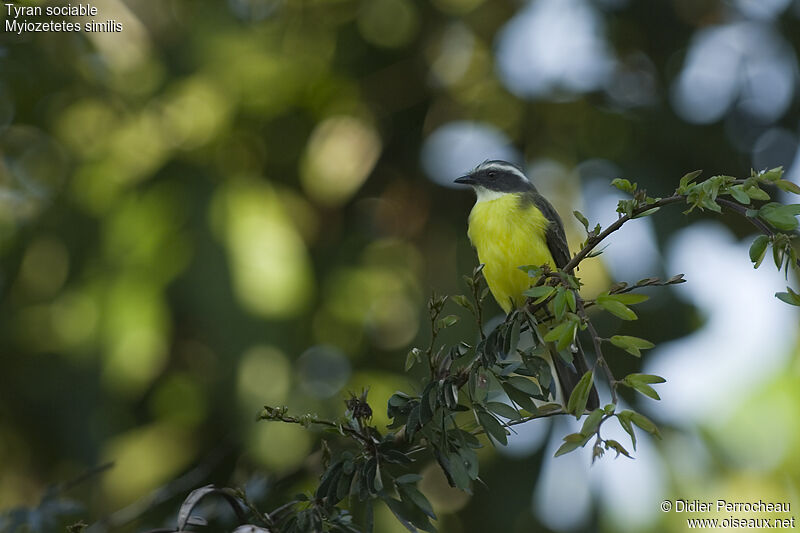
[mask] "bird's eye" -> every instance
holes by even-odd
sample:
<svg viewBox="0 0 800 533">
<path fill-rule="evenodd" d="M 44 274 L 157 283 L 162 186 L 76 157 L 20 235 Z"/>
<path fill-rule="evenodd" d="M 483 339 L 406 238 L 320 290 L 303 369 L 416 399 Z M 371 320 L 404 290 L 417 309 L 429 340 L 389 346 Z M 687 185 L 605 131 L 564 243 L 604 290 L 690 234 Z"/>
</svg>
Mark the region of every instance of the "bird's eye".
<svg viewBox="0 0 800 533">
<path fill-rule="evenodd" d="M 496 172 L 494 171 L 489 171 L 488 173 L 488 177 L 493 178 L 497 177 L 496 176 Z"/>
</svg>

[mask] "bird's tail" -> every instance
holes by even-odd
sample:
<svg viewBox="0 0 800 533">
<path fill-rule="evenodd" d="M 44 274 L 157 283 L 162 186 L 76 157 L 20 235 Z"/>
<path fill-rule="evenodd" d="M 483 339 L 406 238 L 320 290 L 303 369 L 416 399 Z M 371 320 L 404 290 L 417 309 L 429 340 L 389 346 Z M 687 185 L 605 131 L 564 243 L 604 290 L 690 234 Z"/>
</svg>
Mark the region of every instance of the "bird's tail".
<svg viewBox="0 0 800 533">
<path fill-rule="evenodd" d="M 575 346 L 577 350 L 573 355 L 573 360 L 572 364 L 566 362 L 557 351 L 553 343 L 549 344 L 552 359 L 563 396 L 563 402 L 566 405 L 572 392 L 580 379 L 587 372 L 588 367 L 583 350 L 577 337 L 575 339 Z M 599 408 L 599 397 L 596 389 L 593 383 L 587 402 L 586 406 L 588 410 L 593 410 Z"/>
</svg>

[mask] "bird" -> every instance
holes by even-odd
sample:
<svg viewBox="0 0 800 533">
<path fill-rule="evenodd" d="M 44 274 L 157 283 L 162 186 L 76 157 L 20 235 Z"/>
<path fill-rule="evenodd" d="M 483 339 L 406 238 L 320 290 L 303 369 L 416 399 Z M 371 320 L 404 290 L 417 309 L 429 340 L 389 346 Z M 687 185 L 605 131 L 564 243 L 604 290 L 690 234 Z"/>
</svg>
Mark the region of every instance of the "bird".
<svg viewBox="0 0 800 533">
<path fill-rule="evenodd" d="M 476 194 L 476 201 L 468 217 L 468 236 L 477 253 L 479 261 L 484 265 L 483 275 L 494 298 L 507 315 L 526 303 L 525 291 L 539 281 L 518 267 L 529 265 L 538 266 L 547 265 L 552 268 L 563 268 L 569 263 L 570 255 L 562 220 L 548 200 L 540 194 L 521 168 L 514 164 L 503 160 L 487 160 L 465 175 L 456 179 L 454 183 L 471 186 Z M 573 346 L 573 360 L 571 364 L 561 358 L 553 342 L 548 347 L 565 405 L 576 384 L 589 368 L 577 337 Z M 593 385 L 587 403 L 587 409 L 592 410 L 599 406 L 599 397 Z"/>
</svg>

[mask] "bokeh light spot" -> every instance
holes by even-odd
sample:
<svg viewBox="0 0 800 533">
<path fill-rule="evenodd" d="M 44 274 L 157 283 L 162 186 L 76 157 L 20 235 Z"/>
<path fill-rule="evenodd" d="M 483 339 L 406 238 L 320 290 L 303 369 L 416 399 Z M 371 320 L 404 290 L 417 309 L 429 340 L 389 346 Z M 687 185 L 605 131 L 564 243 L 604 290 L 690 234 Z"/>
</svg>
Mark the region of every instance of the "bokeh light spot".
<svg viewBox="0 0 800 533">
<path fill-rule="evenodd" d="M 66 162 L 62 148 L 46 134 L 31 126 L 12 126 L 0 131 L 0 220 L 22 221 L 38 215 L 59 189 L 65 176 Z"/>
<path fill-rule="evenodd" d="M 419 483 L 419 489 L 427 496 L 437 513 L 448 514 L 453 513 L 463 508 L 470 501 L 470 495 L 463 491 L 450 486 L 438 463 L 430 463 L 421 472 L 423 478 Z"/>
<path fill-rule="evenodd" d="M 184 81 L 174 88 L 166 99 L 163 105 L 163 117 L 164 123 L 170 134 L 167 138 L 173 145 L 185 149 L 196 148 L 208 142 L 219 134 L 220 129 L 225 126 L 230 110 L 230 104 L 220 89 L 210 80 L 200 77 L 195 77 Z"/>
<path fill-rule="evenodd" d="M 206 398 L 198 384 L 189 374 L 177 373 L 169 376 L 159 384 L 150 400 L 150 408 L 156 418 L 167 423 L 188 427 L 196 426 L 205 418 L 207 409 Z"/>
<path fill-rule="evenodd" d="M 311 198 L 320 203 L 331 206 L 340 204 L 348 200 L 364 182 L 375 165 L 381 150 L 381 141 L 376 131 L 364 121 L 350 116 L 338 116 L 324 121 L 316 127 L 310 138 L 301 167 L 301 181 L 306 192 Z"/>
<path fill-rule="evenodd" d="M 147 386 L 163 367 L 167 354 L 166 335 L 169 327 L 167 310 L 161 294 L 155 287 L 141 280 L 133 278 L 123 278 L 114 282 L 109 289 L 107 306 L 103 315 L 105 342 L 105 365 L 103 378 L 107 388 L 119 393 L 135 394 Z"/>
<path fill-rule="evenodd" d="M 413 3 L 407 0 L 369 0 L 362 3 L 362 7 L 358 17 L 358 26 L 364 39 L 371 43 L 382 47 L 393 48 L 402 46 L 410 42 L 415 36 L 418 25 L 418 17 L 416 9 Z"/>
<path fill-rule="evenodd" d="M 105 496 L 113 507 L 119 507 L 154 489 L 174 476 L 194 459 L 195 450 L 191 440 L 182 432 L 178 430 L 172 424 L 161 423 L 134 429 L 115 438 L 106 446 L 104 454 L 105 460 L 114 462 L 114 467 L 104 474 L 102 481 Z"/>
<path fill-rule="evenodd" d="M 93 339 L 96 333 L 99 319 L 98 307 L 95 300 L 86 291 L 66 291 L 60 295 L 51 307 L 51 319 L 54 333 L 64 348 L 80 347 Z"/>
<path fill-rule="evenodd" d="M 305 393 L 317 398 L 325 399 L 330 398 L 339 393 L 349 379 L 351 370 L 349 362 L 337 349 L 327 346 L 315 346 L 305 351 L 296 362 L 295 366 L 299 382 Z"/>
<path fill-rule="evenodd" d="M 429 135 L 423 146 L 421 155 L 423 167 L 431 180 L 446 187 L 460 187 L 452 181 L 467 172 L 486 159 L 502 159 L 518 163 L 519 157 L 511 145 L 510 139 L 496 127 L 485 123 L 466 121 L 455 121 L 441 126 Z"/>
<path fill-rule="evenodd" d="M 507 24 L 499 33 L 497 49 L 497 64 L 501 78 L 506 86 L 517 95 L 525 97 L 541 97 L 560 93 L 581 93 L 602 87 L 608 79 L 615 63 L 605 36 L 604 20 L 590 3 L 583 0 L 540 0 L 527 3 Z"/>
<path fill-rule="evenodd" d="M 246 443 L 249 455 L 271 472 L 277 474 L 284 473 L 292 470 L 302 463 L 311 449 L 312 441 L 309 432 L 304 428 L 294 425 L 272 422 L 260 422 L 253 426 Z"/>
<path fill-rule="evenodd" d="M 243 355 L 237 370 L 237 392 L 242 403 L 249 408 L 255 409 L 264 405 L 279 405 L 285 402 L 291 383 L 291 367 L 289 361 L 281 351 L 271 346 L 257 345 L 248 349 Z"/>
<path fill-rule="evenodd" d="M 456 15 L 462 15 L 474 10 L 487 0 L 433 0 L 433 4 L 440 10 L 445 13 Z"/>
<path fill-rule="evenodd" d="M 69 253 L 62 241 L 52 237 L 40 237 L 32 242 L 27 249 L 22 261 L 19 280 L 27 291 L 37 297 L 50 297 L 60 290 L 67 278 L 69 270 Z"/>
<path fill-rule="evenodd" d="M 255 314 L 268 318 L 291 317 L 302 311 L 308 304 L 313 290 L 311 269 L 305 245 L 297 230 L 282 208 L 279 198 L 271 188 L 265 184 L 253 181 L 229 183 L 217 190 L 212 208 L 212 220 L 227 246 L 231 268 L 233 287 L 237 297 L 244 307 Z"/>
</svg>

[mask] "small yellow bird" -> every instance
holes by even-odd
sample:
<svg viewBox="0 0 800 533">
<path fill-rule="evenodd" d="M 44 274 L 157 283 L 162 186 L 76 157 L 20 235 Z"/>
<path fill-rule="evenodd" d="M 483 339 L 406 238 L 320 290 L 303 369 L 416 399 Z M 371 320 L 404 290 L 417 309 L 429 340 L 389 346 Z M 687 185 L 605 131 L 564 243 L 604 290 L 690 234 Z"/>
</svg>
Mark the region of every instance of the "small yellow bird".
<svg viewBox="0 0 800 533">
<path fill-rule="evenodd" d="M 472 186 L 478 198 L 469 216 L 468 235 L 477 252 L 479 261 L 484 264 L 483 273 L 489 288 L 500 307 L 507 313 L 524 305 L 526 298 L 523 293 L 538 281 L 518 267 L 526 265 L 548 265 L 553 268 L 563 268 L 570 261 L 570 254 L 561 218 L 549 202 L 539 193 L 520 168 L 506 161 L 492 160 L 481 164 L 468 174 L 459 178 L 454 182 Z M 565 403 L 580 378 L 587 370 L 587 362 L 576 338 L 573 364 L 569 364 L 560 356 L 552 342 L 549 348 Z M 598 392 L 593 387 L 587 403 L 589 410 L 599 406 Z"/>
</svg>

